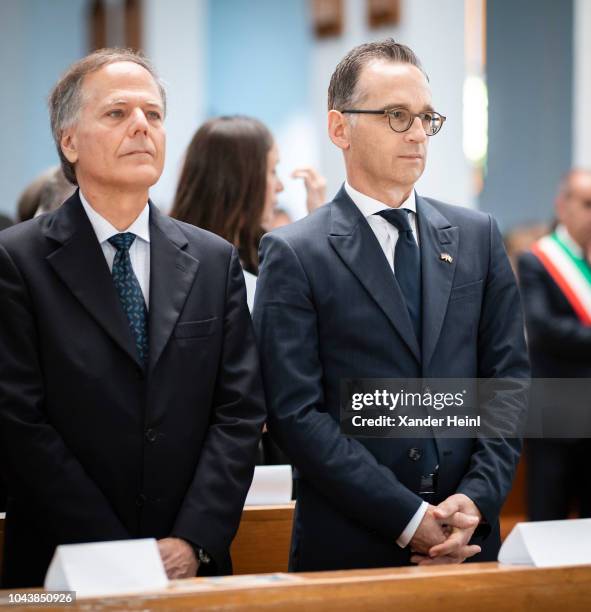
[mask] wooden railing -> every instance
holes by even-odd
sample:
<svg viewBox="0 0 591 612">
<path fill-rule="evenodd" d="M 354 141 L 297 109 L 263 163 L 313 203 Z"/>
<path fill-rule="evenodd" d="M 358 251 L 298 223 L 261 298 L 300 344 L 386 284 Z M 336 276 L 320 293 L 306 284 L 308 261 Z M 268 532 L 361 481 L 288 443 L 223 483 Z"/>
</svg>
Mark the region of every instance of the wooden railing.
<svg viewBox="0 0 591 612">
<path fill-rule="evenodd" d="M 554 612 L 558 609 L 573 612 L 588 612 L 591 608 L 591 566 L 551 568 L 507 567 L 492 563 L 459 565 L 295 574 L 278 574 L 262 576 L 235 576 L 214 579 L 200 578 L 174 582 L 166 589 L 143 594 L 96 599 L 81 599 L 63 610 L 182 610 L 219 610 L 247 612 L 252 610 L 295 611 L 358 611 L 411 610 L 415 612 L 514 612 L 519 611 Z M 9 602 L 9 592 L 0 591 L 0 606 Z"/>
</svg>

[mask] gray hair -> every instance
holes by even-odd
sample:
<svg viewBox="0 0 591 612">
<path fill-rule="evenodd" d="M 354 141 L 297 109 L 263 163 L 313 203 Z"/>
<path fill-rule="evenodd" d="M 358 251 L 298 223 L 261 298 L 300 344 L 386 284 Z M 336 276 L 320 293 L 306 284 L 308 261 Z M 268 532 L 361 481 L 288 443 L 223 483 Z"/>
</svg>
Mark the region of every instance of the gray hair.
<svg viewBox="0 0 591 612">
<path fill-rule="evenodd" d="M 363 44 L 354 48 L 340 61 L 332 75 L 328 90 L 328 110 L 343 110 L 359 102 L 362 92 L 356 91 L 357 84 L 362 68 L 372 60 L 383 59 L 394 62 L 406 63 L 416 66 L 425 76 L 428 82 L 428 77 L 415 53 L 408 46 L 398 43 L 391 37 L 384 40 Z"/>
<path fill-rule="evenodd" d="M 77 185 L 74 165 L 68 161 L 62 151 L 60 142 L 64 130 L 72 125 L 77 121 L 82 105 L 82 85 L 85 76 L 98 70 L 110 64 L 121 62 L 133 62 L 145 68 L 153 77 L 158 87 L 162 100 L 164 111 L 166 111 L 166 93 L 163 85 L 150 61 L 140 53 L 130 49 L 106 48 L 91 53 L 73 64 L 60 79 L 51 92 L 48 100 L 52 133 L 60 160 L 64 175 L 70 183 Z"/>
</svg>

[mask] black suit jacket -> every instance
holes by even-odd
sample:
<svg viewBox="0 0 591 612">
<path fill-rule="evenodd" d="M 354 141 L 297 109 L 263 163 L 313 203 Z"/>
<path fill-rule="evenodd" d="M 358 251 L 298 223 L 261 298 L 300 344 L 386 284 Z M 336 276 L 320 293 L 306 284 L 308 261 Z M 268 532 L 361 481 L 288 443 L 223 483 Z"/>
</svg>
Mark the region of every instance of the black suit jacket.
<svg viewBox="0 0 591 612">
<path fill-rule="evenodd" d="M 213 234 L 168 218 L 150 204 L 151 269 L 149 323 L 150 352 L 148 369 L 144 371 L 100 245 L 76 193 L 58 210 L 0 233 L 0 458 L 9 489 L 4 554 L 4 586 L 40 585 L 56 544 L 144 537 L 179 536 L 208 550 L 219 573 L 231 573 L 229 546 L 239 523 L 244 499 L 252 476 L 257 444 L 265 414 L 257 355 L 239 259 L 234 247 Z"/>
<path fill-rule="evenodd" d="M 528 367 L 518 291 L 495 223 L 489 215 L 416 197 L 422 266 L 423 342 L 419 347 L 401 292 L 377 240 L 364 217 L 342 188 L 335 200 L 303 220 L 265 235 L 260 248 L 261 263 L 253 317 L 261 356 L 271 432 L 297 467 L 297 508 L 292 541 L 291 568 L 303 571 L 409 564 L 410 552 L 399 548 L 395 542 L 420 505 L 420 480 L 425 468 L 412 450 L 421 441 L 346 437 L 339 431 L 339 381 L 348 378 L 395 378 L 528 377 Z M 483 552 L 474 560 L 494 559 L 499 545 L 497 518 L 513 477 L 521 443 L 503 439 L 440 439 L 436 439 L 440 468 L 436 503 L 456 492 L 465 493 L 478 505 L 489 526 L 483 530 Z M 452 255 L 452 264 L 441 260 L 441 253 Z M 515 404 L 523 408 L 522 396 Z"/>
<path fill-rule="evenodd" d="M 566 297 L 539 260 L 533 253 L 528 252 L 521 255 L 518 261 L 518 269 L 528 332 L 528 342 L 532 366 L 532 375 L 539 378 L 591 377 L 591 328 L 583 325 Z"/>
</svg>

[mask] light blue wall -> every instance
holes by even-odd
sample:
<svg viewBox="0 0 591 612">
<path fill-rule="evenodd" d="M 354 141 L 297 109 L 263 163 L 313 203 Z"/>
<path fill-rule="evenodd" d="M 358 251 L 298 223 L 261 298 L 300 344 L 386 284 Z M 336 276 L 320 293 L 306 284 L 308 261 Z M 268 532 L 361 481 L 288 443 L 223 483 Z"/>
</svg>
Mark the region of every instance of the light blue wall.
<svg viewBox="0 0 591 612">
<path fill-rule="evenodd" d="M 552 204 L 560 176 L 570 167 L 572 154 L 573 26 L 573 0 L 494 0 L 487 3 L 487 78 L 489 93 L 489 147 L 488 172 L 480 202 L 481 208 L 491 212 L 499 219 L 504 231 L 515 225 L 551 218 Z"/>
<path fill-rule="evenodd" d="M 312 39 L 307 0 L 210 0 L 208 10 L 207 94 L 206 111 L 208 116 L 240 113 L 254 116 L 262 120 L 274 131 L 280 130 L 289 116 L 307 110 L 309 105 L 309 80 Z"/>
<path fill-rule="evenodd" d="M 86 53 L 86 20 L 87 0 L 1 0 L 0 5 L 0 81 L 3 85 L 0 97 L 0 111 L 2 119 L 2 127 L 0 141 L 0 211 L 13 215 L 18 196 L 30 181 L 47 167 L 59 163 L 51 137 L 46 101 L 50 89 L 62 72 L 73 62 Z"/>
</svg>

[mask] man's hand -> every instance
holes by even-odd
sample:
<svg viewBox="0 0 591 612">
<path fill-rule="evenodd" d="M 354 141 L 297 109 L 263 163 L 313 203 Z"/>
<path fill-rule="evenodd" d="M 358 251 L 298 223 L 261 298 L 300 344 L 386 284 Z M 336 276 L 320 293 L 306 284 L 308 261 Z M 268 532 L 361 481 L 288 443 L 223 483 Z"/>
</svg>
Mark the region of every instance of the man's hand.
<svg viewBox="0 0 591 612">
<path fill-rule="evenodd" d="M 481 548 L 476 545 L 467 545 L 471 538 L 482 517 L 478 508 L 470 498 L 463 494 L 454 494 L 433 509 L 433 516 L 449 534 L 446 540 L 441 543 L 437 543 L 428 550 L 428 555 L 422 554 L 411 556 L 411 562 L 421 565 L 430 565 L 446 563 L 461 563 L 466 559 L 480 552 Z M 412 548 L 421 554 L 422 550 Z"/>
<path fill-rule="evenodd" d="M 195 556 L 192 546 L 182 539 L 178 538 L 166 538 L 158 540 L 159 551 L 167 574 L 169 579 L 177 579 L 195 577 L 199 567 L 199 563 Z"/>
<path fill-rule="evenodd" d="M 446 540 L 446 534 L 441 525 L 434 516 L 435 506 L 429 504 L 427 511 L 425 513 L 421 522 L 409 544 L 411 551 L 426 554 L 434 545 L 441 544 Z"/>
<path fill-rule="evenodd" d="M 291 175 L 292 178 L 303 178 L 307 195 L 306 203 L 309 214 L 326 202 L 326 180 L 314 168 L 308 167 L 302 167 L 294 170 Z"/>
</svg>

